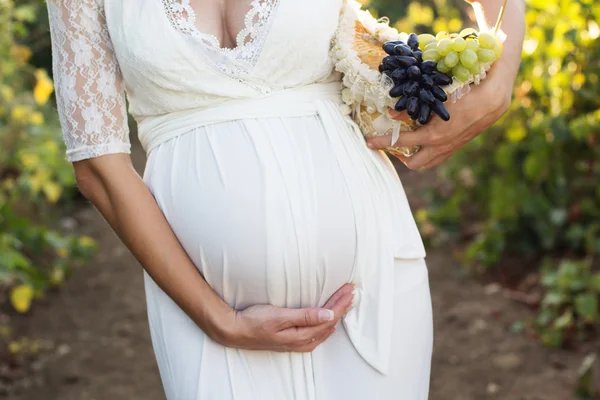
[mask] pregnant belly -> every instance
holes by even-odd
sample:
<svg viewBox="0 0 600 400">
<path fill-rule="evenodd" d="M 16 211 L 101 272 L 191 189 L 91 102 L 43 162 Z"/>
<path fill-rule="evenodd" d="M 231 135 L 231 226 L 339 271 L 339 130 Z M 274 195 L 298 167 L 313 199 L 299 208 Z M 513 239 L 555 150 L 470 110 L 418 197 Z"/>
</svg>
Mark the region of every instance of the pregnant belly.
<svg viewBox="0 0 600 400">
<path fill-rule="evenodd" d="M 209 284 L 233 307 L 241 309 L 254 304 L 267 303 L 287 307 L 300 307 L 321 305 L 341 286 L 352 279 L 356 243 L 354 214 L 344 181 L 317 116 L 296 118 L 235 121 L 200 128 L 165 142 L 150 153 L 144 174 L 144 180 L 152 192 L 183 247 Z"/>
</svg>

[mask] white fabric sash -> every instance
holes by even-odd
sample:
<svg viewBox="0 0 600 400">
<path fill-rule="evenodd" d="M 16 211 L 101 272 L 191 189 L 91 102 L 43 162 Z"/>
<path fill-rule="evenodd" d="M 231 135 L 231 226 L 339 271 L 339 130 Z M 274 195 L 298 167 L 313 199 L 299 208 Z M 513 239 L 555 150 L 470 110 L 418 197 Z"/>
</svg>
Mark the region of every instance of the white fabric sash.
<svg viewBox="0 0 600 400">
<path fill-rule="evenodd" d="M 227 101 L 213 108 L 187 110 L 144 119 L 139 125 L 139 139 L 147 153 L 164 141 L 198 127 L 228 121 L 244 119 L 293 117 L 319 115 L 337 161 L 341 167 L 353 204 L 356 232 L 357 248 L 352 281 L 356 287 L 355 305 L 342 320 L 344 326 L 355 348 L 365 361 L 383 374 L 387 374 L 389 370 L 393 323 L 394 287 L 394 259 L 417 259 L 425 257 L 425 250 L 401 184 L 393 166 L 383 151 L 374 151 L 367 148 L 363 137 L 358 127 L 347 114 L 349 110 L 341 100 L 341 81 L 303 86 L 278 92 L 259 98 Z"/>
</svg>

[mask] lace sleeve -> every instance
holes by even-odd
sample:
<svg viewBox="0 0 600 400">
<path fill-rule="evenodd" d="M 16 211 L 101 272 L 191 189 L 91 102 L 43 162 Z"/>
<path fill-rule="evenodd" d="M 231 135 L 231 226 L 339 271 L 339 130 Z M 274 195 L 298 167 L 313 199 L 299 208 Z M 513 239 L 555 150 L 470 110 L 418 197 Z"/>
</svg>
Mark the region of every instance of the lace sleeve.
<svg viewBox="0 0 600 400">
<path fill-rule="evenodd" d="M 66 157 L 71 162 L 113 153 L 130 153 L 130 146 L 124 90 L 121 73 L 113 49 L 106 23 L 102 0 L 47 0 L 52 43 L 53 69 L 58 109 L 67 150 Z"/>
</svg>

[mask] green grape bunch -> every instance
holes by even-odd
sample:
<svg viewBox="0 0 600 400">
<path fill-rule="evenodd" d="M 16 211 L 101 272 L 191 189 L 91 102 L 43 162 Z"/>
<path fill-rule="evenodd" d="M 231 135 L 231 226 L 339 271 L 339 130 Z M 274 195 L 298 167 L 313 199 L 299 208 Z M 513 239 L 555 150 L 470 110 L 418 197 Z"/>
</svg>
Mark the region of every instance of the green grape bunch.
<svg viewBox="0 0 600 400">
<path fill-rule="evenodd" d="M 463 83 L 469 82 L 474 76 L 478 76 L 486 67 L 501 57 L 503 49 L 502 43 L 498 37 L 490 32 L 478 32 L 472 28 L 467 28 L 458 33 L 439 32 L 436 36 L 429 34 L 423 34 L 418 36 L 420 43 L 424 46 L 423 59 L 435 62 L 438 71 L 449 75 Z"/>
</svg>

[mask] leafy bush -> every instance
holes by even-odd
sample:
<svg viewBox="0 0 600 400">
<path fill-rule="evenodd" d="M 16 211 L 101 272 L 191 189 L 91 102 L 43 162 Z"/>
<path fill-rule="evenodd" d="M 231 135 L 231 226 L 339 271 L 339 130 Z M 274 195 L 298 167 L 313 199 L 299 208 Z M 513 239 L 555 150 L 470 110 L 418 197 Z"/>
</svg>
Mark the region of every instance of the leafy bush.
<svg viewBox="0 0 600 400">
<path fill-rule="evenodd" d="M 594 328 L 600 321 L 598 300 L 600 296 L 600 272 L 592 273 L 589 261 L 576 261 L 564 260 L 557 268 L 551 263 L 547 263 L 542 270 L 542 284 L 547 291 L 541 303 L 541 310 L 536 320 L 537 325 L 541 332 L 541 338 L 544 343 L 553 347 L 559 346 L 566 341 L 572 341 L 585 338 L 588 328 Z"/>
<path fill-rule="evenodd" d="M 598 273 L 593 272 L 597 267 L 600 250 L 600 149 L 598 134 L 600 130 L 600 97 L 597 92 L 600 67 L 600 4 L 591 0 L 528 0 L 526 17 L 527 31 L 520 73 L 516 83 L 515 94 L 510 110 L 494 127 L 474 140 L 462 151 L 456 154 L 439 169 L 444 190 L 430 189 L 426 194 L 431 205 L 416 214 L 424 236 L 435 241 L 451 238 L 466 240 L 467 244 L 462 256 L 467 265 L 476 266 L 481 270 L 498 264 L 507 253 L 529 260 L 539 260 L 542 254 L 565 260 L 552 268 L 544 268 L 544 285 L 548 292 L 542 306 L 538 321 L 544 341 L 557 346 L 562 343 L 568 330 L 598 325 Z M 408 14 L 396 24 L 401 30 L 421 32 L 460 29 L 459 13 L 447 7 L 440 11 L 438 1 L 433 1 L 433 9 L 421 2 L 409 3 Z M 369 4 L 380 10 L 381 15 L 395 10 L 388 0 L 373 0 Z M 565 283 L 566 276 L 574 277 Z"/>
<path fill-rule="evenodd" d="M 41 224 L 49 206 L 63 201 L 73 193 L 75 183 L 71 164 L 66 160 L 56 114 L 48 102 L 53 90 L 53 84 L 45 70 L 35 68 L 29 62 L 34 52 L 24 43 L 31 43 L 33 39 L 29 35 L 31 24 L 35 22 L 37 15 L 45 13 L 45 4 L 40 1 L 20 2 L 18 6 L 11 0 L 1 0 L 0 5 L 0 149 L 0 253 L 0 285 L 10 288 L 10 301 L 18 312 L 27 312 L 34 296 L 40 296 L 48 287 L 60 284 L 69 268 L 87 257 L 95 247 L 94 241 L 87 237 L 65 236 Z"/>
</svg>

